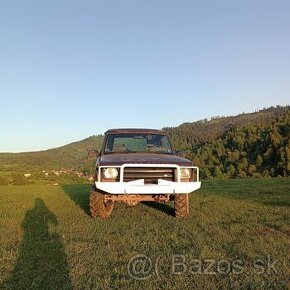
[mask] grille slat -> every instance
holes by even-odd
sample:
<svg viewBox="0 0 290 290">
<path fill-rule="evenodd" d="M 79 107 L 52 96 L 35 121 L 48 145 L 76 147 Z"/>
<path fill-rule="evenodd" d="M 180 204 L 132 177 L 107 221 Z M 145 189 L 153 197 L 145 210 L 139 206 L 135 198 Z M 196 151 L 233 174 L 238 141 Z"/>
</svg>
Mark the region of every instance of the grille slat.
<svg viewBox="0 0 290 290">
<path fill-rule="evenodd" d="M 173 168 L 161 168 L 155 167 L 157 168 L 148 167 L 150 168 L 144 167 L 125 167 L 124 170 L 124 181 L 127 182 L 136 180 L 140 179 L 144 179 L 144 182 L 148 184 L 148 183 L 152 183 L 153 184 L 157 183 L 158 179 L 162 179 L 170 181 L 174 181 L 175 179 L 175 169 Z"/>
<path fill-rule="evenodd" d="M 126 168 L 125 166 L 125 171 L 128 173 L 133 172 L 131 173 L 140 172 L 155 172 L 162 173 L 166 172 L 170 173 L 172 172 L 172 168 L 145 168 L 147 167 L 143 168 Z"/>
</svg>

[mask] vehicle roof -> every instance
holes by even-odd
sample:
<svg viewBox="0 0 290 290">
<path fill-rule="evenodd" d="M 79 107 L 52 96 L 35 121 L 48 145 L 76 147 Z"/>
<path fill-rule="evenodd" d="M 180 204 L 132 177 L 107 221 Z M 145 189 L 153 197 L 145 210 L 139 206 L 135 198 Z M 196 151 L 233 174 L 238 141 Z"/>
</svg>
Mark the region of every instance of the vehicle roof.
<svg viewBox="0 0 290 290">
<path fill-rule="evenodd" d="M 137 133 L 156 134 L 160 134 L 167 135 L 167 132 L 166 132 L 162 130 L 154 129 L 136 128 L 120 128 L 118 129 L 111 129 L 106 131 L 105 134 L 110 134 L 117 133 L 121 134 L 126 133 Z"/>
</svg>

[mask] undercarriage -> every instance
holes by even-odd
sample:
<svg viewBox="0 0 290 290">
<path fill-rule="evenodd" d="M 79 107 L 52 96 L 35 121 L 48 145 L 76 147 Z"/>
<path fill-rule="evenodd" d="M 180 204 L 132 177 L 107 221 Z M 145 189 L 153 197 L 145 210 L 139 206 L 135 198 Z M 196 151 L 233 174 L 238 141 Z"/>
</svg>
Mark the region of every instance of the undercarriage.
<svg viewBox="0 0 290 290">
<path fill-rule="evenodd" d="M 117 195 L 105 194 L 104 198 L 105 202 L 109 201 L 120 202 L 124 202 L 130 205 L 133 203 L 137 204 L 138 202 L 145 201 L 165 202 L 167 202 L 173 199 L 173 196 L 168 194 L 152 195 L 147 195 L 141 194 L 143 195 L 132 194 L 128 195 L 122 194 Z"/>
</svg>

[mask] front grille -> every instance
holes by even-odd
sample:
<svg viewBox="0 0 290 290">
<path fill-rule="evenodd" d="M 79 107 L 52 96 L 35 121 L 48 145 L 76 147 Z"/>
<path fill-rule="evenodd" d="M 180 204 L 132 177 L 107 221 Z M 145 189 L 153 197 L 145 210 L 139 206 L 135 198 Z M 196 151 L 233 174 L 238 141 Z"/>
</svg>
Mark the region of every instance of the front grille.
<svg viewBox="0 0 290 290">
<path fill-rule="evenodd" d="M 175 181 L 175 170 L 174 168 L 152 167 L 125 167 L 124 170 L 124 182 L 127 182 L 136 180 L 140 179 L 144 179 L 144 183 L 149 184 L 157 184 L 159 178 L 160 179 L 171 181 Z"/>
</svg>

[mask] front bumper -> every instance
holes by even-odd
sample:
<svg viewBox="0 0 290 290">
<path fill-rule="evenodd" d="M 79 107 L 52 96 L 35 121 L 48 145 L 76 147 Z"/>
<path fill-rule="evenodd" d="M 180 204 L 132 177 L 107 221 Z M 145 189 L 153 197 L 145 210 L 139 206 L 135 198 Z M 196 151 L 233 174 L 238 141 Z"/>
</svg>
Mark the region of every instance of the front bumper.
<svg viewBox="0 0 290 290">
<path fill-rule="evenodd" d="M 201 187 L 201 182 L 198 181 L 194 182 L 173 182 L 161 179 L 158 179 L 158 184 L 144 184 L 144 179 L 134 180 L 136 181 L 126 182 L 95 182 L 95 187 L 105 192 L 112 194 L 184 194 L 189 193 L 198 189 Z"/>
</svg>

